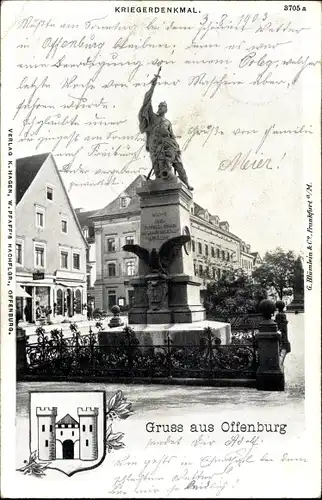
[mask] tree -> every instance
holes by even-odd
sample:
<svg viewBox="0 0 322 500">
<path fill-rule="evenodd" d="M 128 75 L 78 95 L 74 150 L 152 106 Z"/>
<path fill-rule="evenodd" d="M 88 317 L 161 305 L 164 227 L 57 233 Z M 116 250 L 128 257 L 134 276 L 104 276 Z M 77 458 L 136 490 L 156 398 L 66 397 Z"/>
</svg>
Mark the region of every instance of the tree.
<svg viewBox="0 0 322 500">
<path fill-rule="evenodd" d="M 241 269 L 235 270 L 232 269 L 223 271 L 222 277 L 218 280 L 212 282 L 207 285 L 204 301 L 204 305 L 208 313 L 212 315 L 241 314 L 253 313 L 258 312 L 258 306 L 261 300 L 266 299 L 266 290 L 259 284 L 254 283 L 251 277 Z"/>
<path fill-rule="evenodd" d="M 285 251 L 279 247 L 274 251 L 266 253 L 263 260 L 263 264 L 253 271 L 252 276 L 256 283 L 260 284 L 263 288 L 267 289 L 273 287 L 281 300 L 284 295 L 289 295 L 292 293 L 290 289 L 293 285 L 296 268 L 297 257 L 293 251 Z"/>
</svg>

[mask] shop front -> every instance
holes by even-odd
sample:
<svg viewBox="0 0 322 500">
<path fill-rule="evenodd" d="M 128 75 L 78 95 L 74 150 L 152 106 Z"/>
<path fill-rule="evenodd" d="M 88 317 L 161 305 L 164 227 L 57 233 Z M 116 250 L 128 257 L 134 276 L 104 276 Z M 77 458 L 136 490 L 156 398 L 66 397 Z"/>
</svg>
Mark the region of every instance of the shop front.
<svg viewBox="0 0 322 500">
<path fill-rule="evenodd" d="M 67 318 L 72 318 L 75 322 L 83 319 L 87 317 L 86 306 L 86 288 L 83 283 L 75 282 L 64 282 L 56 281 L 55 277 L 44 276 L 34 280 L 32 275 L 17 276 L 16 280 L 18 291 L 16 294 L 16 313 L 20 320 L 26 323 L 40 324 L 47 323 L 58 323 Z"/>
<path fill-rule="evenodd" d="M 17 273 L 16 278 L 16 287 L 18 291 L 16 293 L 16 312 L 19 319 L 25 323 L 41 323 L 49 320 L 53 312 L 53 297 L 55 284 L 54 277 L 50 276 L 46 276 L 42 273 L 25 273 L 21 275 Z"/>
<path fill-rule="evenodd" d="M 67 284 L 60 283 L 56 285 L 55 296 L 55 302 L 54 307 L 56 316 L 61 316 L 69 318 L 81 315 L 86 315 L 86 303 L 84 299 L 84 289 L 83 285 Z"/>
</svg>

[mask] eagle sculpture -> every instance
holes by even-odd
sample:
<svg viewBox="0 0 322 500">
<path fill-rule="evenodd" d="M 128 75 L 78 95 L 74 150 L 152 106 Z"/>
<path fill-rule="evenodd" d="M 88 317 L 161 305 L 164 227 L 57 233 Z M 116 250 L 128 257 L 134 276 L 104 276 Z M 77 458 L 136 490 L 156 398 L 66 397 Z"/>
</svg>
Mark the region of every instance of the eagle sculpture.
<svg viewBox="0 0 322 500">
<path fill-rule="evenodd" d="M 158 251 L 153 247 L 151 251 L 136 244 L 123 245 L 123 250 L 135 254 L 149 266 L 151 272 L 168 274 L 168 269 L 171 263 L 178 254 L 183 245 L 190 241 L 191 239 L 189 235 L 181 235 L 167 240 L 163 243 Z"/>
</svg>

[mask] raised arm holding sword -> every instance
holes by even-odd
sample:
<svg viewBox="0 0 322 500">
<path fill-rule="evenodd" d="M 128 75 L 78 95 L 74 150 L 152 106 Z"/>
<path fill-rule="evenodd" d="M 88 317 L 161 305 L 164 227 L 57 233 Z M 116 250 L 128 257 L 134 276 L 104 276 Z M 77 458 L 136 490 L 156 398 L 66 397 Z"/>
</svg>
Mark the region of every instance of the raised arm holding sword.
<svg viewBox="0 0 322 500">
<path fill-rule="evenodd" d="M 172 129 L 171 122 L 164 117 L 167 111 L 167 105 L 165 101 L 159 104 L 157 113 L 154 113 L 151 102 L 154 90 L 158 79 L 162 77 L 160 76 L 161 68 L 161 64 L 157 73 L 151 81 L 151 86 L 145 95 L 143 103 L 139 113 L 140 133 L 146 133 L 146 149 L 150 154 L 152 164 L 152 168 L 147 178 L 149 178 L 153 171 L 156 177 L 165 179 L 171 176 L 172 166 L 179 179 L 187 185 L 188 189 L 193 190 L 189 183 L 181 158 L 181 152 Z"/>
</svg>

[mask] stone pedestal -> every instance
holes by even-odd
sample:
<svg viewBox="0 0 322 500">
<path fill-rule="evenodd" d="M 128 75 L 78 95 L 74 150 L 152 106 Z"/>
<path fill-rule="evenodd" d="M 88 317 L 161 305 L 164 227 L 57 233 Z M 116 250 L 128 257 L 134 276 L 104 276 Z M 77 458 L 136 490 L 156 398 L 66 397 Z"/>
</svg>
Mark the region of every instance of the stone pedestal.
<svg viewBox="0 0 322 500">
<path fill-rule="evenodd" d="M 167 342 L 168 335 L 171 339 L 171 345 L 199 345 L 201 338 L 205 336 L 204 328 L 211 328 L 213 335 L 220 340 L 220 345 L 228 345 L 231 341 L 231 328 L 229 323 L 204 320 L 199 322 L 174 324 L 144 324 L 130 325 L 141 346 L 164 346 Z M 119 327 L 112 330 L 99 333 L 99 343 L 101 346 L 108 345 L 118 345 L 119 339 L 124 331 L 124 327 Z"/>
<path fill-rule="evenodd" d="M 157 285 L 155 277 L 150 274 L 150 269 L 142 259 L 139 263 L 139 276 L 131 281 L 134 291 L 134 303 L 129 313 L 129 324 L 155 324 L 178 323 L 190 323 L 205 320 L 205 311 L 200 302 L 200 283 L 193 278 L 193 259 L 190 241 L 180 251 L 171 263 L 168 269 L 168 278 L 165 286 L 161 279 Z M 192 194 L 181 181 L 176 178 L 168 180 L 158 179 L 145 181 L 137 191 L 141 201 L 140 245 L 150 251 L 154 248 L 158 251 L 164 242 L 171 238 L 182 235 L 190 235 L 190 209 L 192 205 Z M 165 287 L 167 289 L 165 298 L 160 299 L 159 304 L 153 301 L 152 295 L 162 295 Z"/>
<path fill-rule="evenodd" d="M 280 335 L 277 330 L 277 325 L 272 319 L 265 319 L 259 326 L 259 331 L 256 335 L 257 346 L 258 348 L 259 366 L 256 375 L 256 387 L 260 390 L 283 391 L 285 386 L 284 377 L 284 371 L 280 359 Z"/>
<path fill-rule="evenodd" d="M 286 308 L 288 312 L 296 312 L 303 313 L 304 311 L 304 296 L 301 294 L 295 293 L 292 301 Z"/>
</svg>

